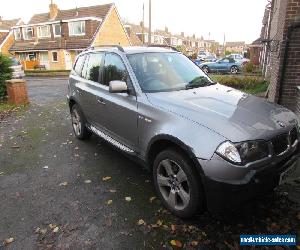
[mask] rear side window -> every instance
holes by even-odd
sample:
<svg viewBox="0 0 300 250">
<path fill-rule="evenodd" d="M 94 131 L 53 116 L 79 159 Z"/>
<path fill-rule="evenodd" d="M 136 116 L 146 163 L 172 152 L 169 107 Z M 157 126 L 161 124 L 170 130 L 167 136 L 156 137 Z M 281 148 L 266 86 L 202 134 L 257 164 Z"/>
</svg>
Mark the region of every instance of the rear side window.
<svg viewBox="0 0 300 250">
<path fill-rule="evenodd" d="M 91 81 L 100 83 L 100 72 L 104 54 L 102 53 L 91 53 L 90 55 L 89 53 L 89 58 L 88 58 L 84 72 L 85 74 L 84 76 L 86 79 Z"/>
<path fill-rule="evenodd" d="M 74 67 L 74 71 L 79 75 L 81 75 L 82 68 L 84 63 L 85 57 L 85 55 L 81 55 L 83 56 L 79 56 Z"/>
<path fill-rule="evenodd" d="M 108 86 L 110 81 L 117 80 L 128 82 L 128 80 L 129 76 L 125 66 L 122 60 L 119 55 L 113 54 L 107 54 L 105 60 L 105 65 L 104 70 L 105 74 L 104 80 L 104 84 Z"/>
</svg>

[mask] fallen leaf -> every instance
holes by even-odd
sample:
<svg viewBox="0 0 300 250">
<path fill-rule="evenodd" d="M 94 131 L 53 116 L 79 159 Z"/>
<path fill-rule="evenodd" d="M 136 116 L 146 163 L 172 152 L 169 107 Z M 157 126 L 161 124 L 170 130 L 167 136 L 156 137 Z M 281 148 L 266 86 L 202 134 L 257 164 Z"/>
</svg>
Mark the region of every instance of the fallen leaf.
<svg viewBox="0 0 300 250">
<path fill-rule="evenodd" d="M 176 225 L 172 224 L 171 227 L 171 229 L 173 232 L 176 231 Z"/>
<path fill-rule="evenodd" d="M 198 244 L 198 241 L 192 241 L 191 244 L 191 246 L 195 247 L 198 246 L 199 242 Z"/>
<path fill-rule="evenodd" d="M 162 220 L 159 220 L 155 223 L 159 226 L 162 226 L 163 222 Z"/>
<path fill-rule="evenodd" d="M 138 220 L 137 224 L 140 225 L 145 225 L 146 224 L 144 220 L 143 219 L 139 219 L 141 220 Z"/>
<path fill-rule="evenodd" d="M 85 180 L 84 183 L 89 184 L 91 183 L 91 180 Z"/>
<path fill-rule="evenodd" d="M 114 189 L 110 189 L 109 192 L 112 193 L 116 193 L 118 191 Z"/>
<path fill-rule="evenodd" d="M 103 181 L 107 181 L 111 179 L 113 177 L 107 176 L 102 178 Z"/>
<path fill-rule="evenodd" d="M 50 229 L 52 229 L 52 230 L 58 226 L 55 224 L 49 224 Z"/>
<path fill-rule="evenodd" d="M 59 227 L 55 227 L 53 230 L 54 233 L 57 233 L 59 231 Z"/>
<path fill-rule="evenodd" d="M 63 182 L 58 185 L 60 186 L 67 186 L 68 184 L 68 182 Z"/>
<path fill-rule="evenodd" d="M 106 203 L 107 205 L 111 205 L 113 201 L 112 200 L 108 200 Z"/>
<path fill-rule="evenodd" d="M 171 240 L 170 242 L 172 246 L 175 246 L 179 248 L 182 248 L 182 243 L 178 240 Z"/>
<path fill-rule="evenodd" d="M 152 203 L 156 198 L 157 197 L 152 197 L 149 199 L 150 203 Z"/>
<path fill-rule="evenodd" d="M 131 197 L 125 197 L 125 199 L 128 203 L 129 202 L 132 200 Z"/>
<path fill-rule="evenodd" d="M 13 242 L 14 242 L 14 238 L 10 237 L 12 238 L 5 239 L 4 241 L 4 245 L 7 245 Z"/>
</svg>

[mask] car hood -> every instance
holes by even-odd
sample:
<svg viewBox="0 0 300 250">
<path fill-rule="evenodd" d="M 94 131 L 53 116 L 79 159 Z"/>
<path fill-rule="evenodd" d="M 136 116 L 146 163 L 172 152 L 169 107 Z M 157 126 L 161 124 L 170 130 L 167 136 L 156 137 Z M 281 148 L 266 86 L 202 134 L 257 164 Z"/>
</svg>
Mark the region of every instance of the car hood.
<svg viewBox="0 0 300 250">
<path fill-rule="evenodd" d="M 148 93 L 146 94 L 151 104 L 161 109 L 163 109 L 178 115 L 207 128 L 234 142 L 258 139 L 270 139 L 276 134 L 286 131 L 297 123 L 296 117 L 294 113 L 283 107 L 275 104 L 270 103 L 265 100 L 219 84 L 215 84 L 210 86 L 187 90 L 168 92 Z"/>
</svg>

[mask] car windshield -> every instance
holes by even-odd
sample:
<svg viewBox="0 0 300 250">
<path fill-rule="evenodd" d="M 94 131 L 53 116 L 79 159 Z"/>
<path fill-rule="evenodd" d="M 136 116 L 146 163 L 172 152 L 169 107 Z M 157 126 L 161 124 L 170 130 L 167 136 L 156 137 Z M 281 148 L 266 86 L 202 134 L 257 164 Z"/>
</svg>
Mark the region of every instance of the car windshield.
<svg viewBox="0 0 300 250">
<path fill-rule="evenodd" d="M 170 52 L 168 53 L 155 53 L 149 52 L 147 53 L 142 53 L 127 55 L 127 56 L 143 92 L 154 92 L 173 91 L 192 88 L 202 87 L 210 85 L 214 83 L 201 69 L 185 56 L 179 53 Z"/>
</svg>

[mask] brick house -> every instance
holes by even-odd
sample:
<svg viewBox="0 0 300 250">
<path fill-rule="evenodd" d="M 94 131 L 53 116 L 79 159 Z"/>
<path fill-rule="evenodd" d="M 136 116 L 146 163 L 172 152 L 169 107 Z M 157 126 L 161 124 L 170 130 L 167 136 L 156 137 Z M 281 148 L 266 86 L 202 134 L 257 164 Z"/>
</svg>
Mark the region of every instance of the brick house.
<svg viewBox="0 0 300 250">
<path fill-rule="evenodd" d="M 283 105 L 298 113 L 300 116 L 300 93 L 299 89 L 300 81 L 300 4 L 299 0 L 273 0 L 270 5 L 267 6 L 267 23 L 266 25 L 263 39 L 264 45 L 264 62 L 267 74 L 266 75 L 270 80 L 270 85 L 268 91 L 268 98 L 269 100 Z"/>
<path fill-rule="evenodd" d="M 0 54 L 9 55 L 10 55 L 9 50 L 12 45 L 13 45 L 14 41 L 14 37 L 12 28 L 13 26 L 22 24 L 22 20 L 20 19 L 6 20 L 2 20 L 1 16 L 0 19 Z"/>
<path fill-rule="evenodd" d="M 109 44 L 119 44 L 125 46 L 130 45 L 130 41 L 119 15 L 115 5 L 110 4 L 86 7 L 64 10 L 60 10 L 56 4 L 51 3 L 49 6 L 50 10 L 49 13 L 35 14 L 31 19 L 28 24 L 15 26 L 13 30 L 15 38 L 15 42 L 10 50 L 22 63 L 25 69 L 32 69 L 37 65 L 44 65 L 47 69 L 54 70 L 71 69 L 72 65 L 77 54 L 88 47 Z"/>
<path fill-rule="evenodd" d="M 231 53 L 243 53 L 245 50 L 245 42 L 241 41 L 243 42 L 226 42 L 226 51 L 230 52 Z"/>
</svg>

